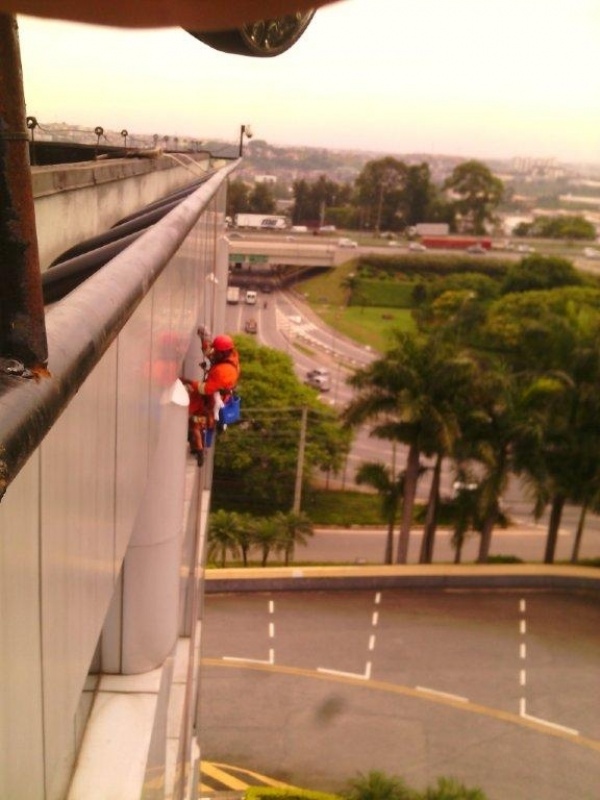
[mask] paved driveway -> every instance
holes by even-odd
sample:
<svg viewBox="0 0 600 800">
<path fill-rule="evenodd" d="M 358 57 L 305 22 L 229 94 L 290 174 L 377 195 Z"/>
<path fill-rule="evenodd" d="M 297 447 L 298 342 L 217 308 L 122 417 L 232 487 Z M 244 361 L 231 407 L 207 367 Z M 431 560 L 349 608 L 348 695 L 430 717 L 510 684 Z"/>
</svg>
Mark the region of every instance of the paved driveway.
<svg viewBox="0 0 600 800">
<path fill-rule="evenodd" d="M 287 593 L 207 596 L 203 631 L 202 758 L 233 764 L 312 789 L 339 790 L 347 779 L 376 768 L 405 778 L 409 784 L 422 789 L 441 775 L 454 775 L 469 786 L 480 786 L 492 800 L 597 800 L 600 772 L 600 641 L 600 599 L 586 596 L 540 592 L 438 592 L 387 590 L 383 592 Z"/>
</svg>

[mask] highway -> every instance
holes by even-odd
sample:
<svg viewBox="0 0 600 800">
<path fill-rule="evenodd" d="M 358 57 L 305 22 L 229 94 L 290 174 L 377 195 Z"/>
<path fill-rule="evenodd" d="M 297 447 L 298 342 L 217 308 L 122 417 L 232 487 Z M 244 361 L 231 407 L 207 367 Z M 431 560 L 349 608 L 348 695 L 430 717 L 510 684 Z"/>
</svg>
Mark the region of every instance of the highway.
<svg viewBox="0 0 600 800">
<path fill-rule="evenodd" d="M 320 396 L 323 401 L 341 410 L 350 399 L 352 390 L 345 382 L 352 370 L 367 364 L 376 356 L 369 349 L 347 339 L 328 327 L 292 292 L 275 292 L 271 294 L 259 293 L 257 305 L 231 305 L 227 307 L 227 328 L 230 332 L 243 331 L 247 318 L 255 318 L 258 323 L 258 339 L 263 344 L 286 352 L 292 357 L 298 378 L 303 380 L 308 370 L 318 366 L 329 367 L 332 378 L 331 391 Z M 320 476 L 332 488 L 355 489 L 354 476 L 359 465 L 365 461 L 378 461 L 390 466 L 403 464 L 406 457 L 405 448 L 371 438 L 365 428 L 356 434 L 351 452 L 341 475 Z M 529 536 L 524 540 L 526 559 L 530 555 L 536 560 L 543 560 L 543 545 L 541 541 L 547 529 L 548 511 L 536 523 L 532 514 L 533 503 L 529 500 L 519 480 L 513 477 L 502 500 L 504 510 L 514 526 L 525 528 Z M 574 534 L 579 518 L 579 507 L 566 505 L 564 509 L 557 558 L 569 559 Z M 581 551 L 581 557 L 600 557 L 600 516 L 588 512 Z M 515 538 L 513 534 L 505 543 L 502 531 L 496 530 L 492 552 L 515 554 Z M 451 469 L 443 470 L 441 489 L 442 495 L 450 496 L 454 479 Z M 418 499 L 424 501 L 428 496 L 430 481 L 427 472 L 419 483 Z"/>
</svg>

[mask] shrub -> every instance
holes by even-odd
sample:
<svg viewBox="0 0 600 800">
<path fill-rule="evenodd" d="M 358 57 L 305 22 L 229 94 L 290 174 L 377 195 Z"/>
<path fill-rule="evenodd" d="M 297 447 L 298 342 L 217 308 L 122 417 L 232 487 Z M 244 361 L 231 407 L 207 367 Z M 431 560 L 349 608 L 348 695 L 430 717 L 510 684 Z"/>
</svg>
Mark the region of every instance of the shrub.
<svg viewBox="0 0 600 800">
<path fill-rule="evenodd" d="M 436 787 L 428 788 L 422 796 L 422 800 L 486 800 L 486 797 L 482 791 L 477 788 L 471 789 L 466 788 L 463 784 L 456 781 L 452 778 L 439 778 Z"/>
</svg>

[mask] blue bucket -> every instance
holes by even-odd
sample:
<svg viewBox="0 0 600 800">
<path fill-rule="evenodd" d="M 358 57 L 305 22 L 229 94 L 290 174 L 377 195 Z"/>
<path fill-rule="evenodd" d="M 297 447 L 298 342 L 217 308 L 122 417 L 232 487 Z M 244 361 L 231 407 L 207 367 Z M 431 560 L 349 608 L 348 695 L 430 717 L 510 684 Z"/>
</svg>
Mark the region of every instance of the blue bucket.
<svg viewBox="0 0 600 800">
<path fill-rule="evenodd" d="M 239 396 L 233 395 L 221 408 L 219 412 L 219 421 L 223 424 L 228 425 L 236 423 L 240 420 L 241 412 L 241 401 Z"/>
</svg>

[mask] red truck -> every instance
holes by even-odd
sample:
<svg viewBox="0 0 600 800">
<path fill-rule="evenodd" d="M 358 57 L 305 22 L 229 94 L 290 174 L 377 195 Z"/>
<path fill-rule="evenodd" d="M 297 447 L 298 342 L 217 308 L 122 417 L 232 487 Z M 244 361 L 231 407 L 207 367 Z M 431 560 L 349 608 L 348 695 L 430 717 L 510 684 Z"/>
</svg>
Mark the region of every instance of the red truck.
<svg viewBox="0 0 600 800">
<path fill-rule="evenodd" d="M 492 247 L 492 238 L 476 236 L 425 236 L 421 238 L 421 243 L 428 249 L 441 249 L 466 250 L 471 247 L 479 247 L 489 251 Z"/>
</svg>

